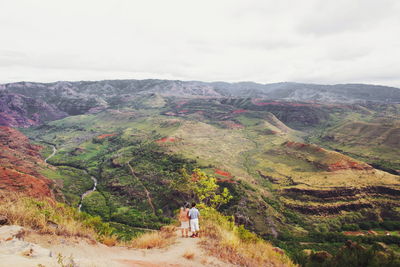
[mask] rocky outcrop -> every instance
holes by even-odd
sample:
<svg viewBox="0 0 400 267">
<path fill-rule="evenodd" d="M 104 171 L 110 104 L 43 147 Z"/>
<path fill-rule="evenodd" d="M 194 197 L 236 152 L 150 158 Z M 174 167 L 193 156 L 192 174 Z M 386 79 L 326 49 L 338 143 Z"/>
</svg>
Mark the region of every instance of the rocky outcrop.
<svg viewBox="0 0 400 267">
<path fill-rule="evenodd" d="M 3 266 L 12 266 L 11 263 L 15 266 L 38 266 L 37 261 L 49 261 L 53 256 L 51 251 L 36 244 L 30 242 L 24 241 L 22 237 L 24 236 L 26 230 L 23 227 L 15 225 L 9 225 L 0 227 L 0 261 Z"/>
<path fill-rule="evenodd" d="M 6 94 L 4 93 L 0 93 L 0 125 L 15 127 L 27 127 L 41 124 L 44 122 L 59 119 L 67 116 L 68 114 L 59 110 L 54 106 L 46 103 L 41 100 L 31 98 L 23 95 L 10 93 Z"/>
<path fill-rule="evenodd" d="M 313 144 L 307 144 L 290 141 L 288 141 L 283 144 L 287 148 L 285 151 L 289 156 L 293 156 L 304 160 L 312 164 L 319 169 L 331 172 L 342 170 L 357 170 L 362 171 L 373 170 L 373 167 L 363 162 L 354 159 L 350 157 L 334 151 L 330 151 Z"/>
<path fill-rule="evenodd" d="M 28 138 L 18 131 L 8 127 L 0 126 L 0 190 L 24 192 L 25 193 L 32 196 L 43 197 L 52 197 L 53 195 L 52 188 L 55 186 L 53 182 L 39 173 L 40 166 L 45 164 L 39 153 L 40 147 L 35 145 L 30 144 Z"/>
<path fill-rule="evenodd" d="M 389 196 L 400 197 L 400 189 L 392 188 L 384 186 L 367 186 L 369 187 L 357 188 L 351 188 L 347 187 L 337 188 L 333 188 L 329 190 L 315 190 L 309 189 L 291 188 L 287 188 L 283 189 L 283 193 L 286 194 L 305 195 L 312 196 L 317 198 L 326 199 L 335 199 L 343 197 L 352 197 L 363 194 L 376 195 L 385 195 Z"/>
<path fill-rule="evenodd" d="M 298 211 L 304 214 L 315 215 L 329 215 L 338 214 L 342 212 L 343 211 L 355 211 L 366 208 L 373 208 L 373 205 L 370 203 L 342 203 L 344 204 L 330 205 L 317 205 L 313 206 L 309 205 L 307 206 L 303 205 L 287 204 L 286 206 L 290 208 Z"/>
<path fill-rule="evenodd" d="M 296 200 L 296 204 L 292 203 L 286 203 L 285 205 L 290 208 L 305 214 L 316 215 L 325 215 L 338 214 L 342 211 L 355 211 L 366 208 L 381 207 L 398 207 L 400 198 L 400 187 L 376 186 L 367 186 L 360 188 L 352 188 L 344 187 L 320 190 L 316 189 L 286 188 L 281 190 L 281 195 L 286 198 L 290 198 Z M 315 205 L 308 205 L 311 200 Z M 380 200 L 372 200 L 377 198 Z M 304 204 L 299 204 L 305 201 Z"/>
</svg>

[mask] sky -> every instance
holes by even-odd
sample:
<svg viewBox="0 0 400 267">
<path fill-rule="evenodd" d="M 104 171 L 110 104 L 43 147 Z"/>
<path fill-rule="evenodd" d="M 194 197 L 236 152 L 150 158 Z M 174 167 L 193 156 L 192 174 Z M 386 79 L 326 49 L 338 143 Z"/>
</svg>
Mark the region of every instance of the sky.
<svg viewBox="0 0 400 267">
<path fill-rule="evenodd" d="M 264 83 L 288 81 L 330 84 L 343 83 L 369 83 L 400 87 L 400 1 L 396 0 L 270 0 L 140 0 L 0 0 L 0 83 L 23 81 L 35 81 L 40 82 L 114 79 L 141 79 L 150 78 L 230 82 L 249 81 Z"/>
</svg>

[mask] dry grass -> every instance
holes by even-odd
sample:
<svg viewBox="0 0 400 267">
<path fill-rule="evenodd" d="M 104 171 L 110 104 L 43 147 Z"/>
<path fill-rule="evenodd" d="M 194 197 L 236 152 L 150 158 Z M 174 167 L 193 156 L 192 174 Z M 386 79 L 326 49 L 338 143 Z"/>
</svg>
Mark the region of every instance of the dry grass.
<svg viewBox="0 0 400 267">
<path fill-rule="evenodd" d="M 164 227 L 159 231 L 147 233 L 144 234 L 135 239 L 131 242 L 130 247 L 142 249 L 146 249 L 161 248 L 167 247 L 175 242 L 176 236 L 175 231 L 175 227 L 173 226 L 167 226 L 165 227 Z"/>
<path fill-rule="evenodd" d="M 189 260 L 193 260 L 195 256 L 195 253 L 191 251 L 185 251 L 185 252 L 182 256 L 187 259 Z"/>
<path fill-rule="evenodd" d="M 109 236 L 102 238 L 101 242 L 105 245 L 111 247 L 115 246 L 120 243 L 119 242 L 116 236 Z"/>
<path fill-rule="evenodd" d="M 255 267 L 262 266 L 297 266 L 285 255 L 277 252 L 272 245 L 261 239 L 255 235 L 241 227 L 236 226 L 225 217 L 212 210 L 205 212 L 203 209 L 203 213 L 202 227 L 205 238 L 201 241 L 202 246 L 213 255 L 225 261 L 241 266 Z"/>
<path fill-rule="evenodd" d="M 0 192 L 0 215 L 5 215 L 8 219 L 10 224 L 18 225 L 32 229 L 41 234 L 53 234 L 65 236 L 74 236 L 92 239 L 99 237 L 93 224 L 103 225 L 102 221 L 95 218 L 84 218 L 86 215 L 81 214 L 74 209 L 50 199 L 37 199 L 18 193 L 8 193 Z"/>
</svg>

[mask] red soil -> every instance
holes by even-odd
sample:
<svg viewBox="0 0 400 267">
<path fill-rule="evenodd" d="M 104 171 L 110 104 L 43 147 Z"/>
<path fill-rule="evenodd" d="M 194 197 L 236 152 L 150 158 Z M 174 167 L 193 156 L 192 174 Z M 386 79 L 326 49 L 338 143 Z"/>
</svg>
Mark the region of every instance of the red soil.
<svg viewBox="0 0 400 267">
<path fill-rule="evenodd" d="M 368 234 L 373 235 L 378 235 L 378 233 L 372 230 L 368 230 Z"/>
<path fill-rule="evenodd" d="M 215 174 L 219 174 L 219 175 L 227 177 L 232 177 L 231 173 L 223 171 L 219 169 L 216 169 L 214 170 Z"/>
<path fill-rule="evenodd" d="M 324 168 L 328 171 L 333 172 L 333 171 L 353 169 L 354 170 L 369 170 L 373 169 L 371 166 L 365 163 L 355 161 L 351 158 L 344 155 L 341 155 L 335 152 L 330 152 L 318 146 L 310 144 L 306 144 L 289 141 L 284 144 L 288 147 L 298 150 L 303 150 L 307 149 L 316 152 L 325 152 L 327 157 L 331 156 L 337 158 L 338 158 L 336 162 L 331 164 L 323 164 L 323 168 Z"/>
<path fill-rule="evenodd" d="M 178 113 L 186 113 L 190 111 L 188 110 L 182 110 L 178 111 Z"/>
<path fill-rule="evenodd" d="M 231 113 L 235 114 L 239 114 L 241 113 L 248 112 L 246 110 L 242 109 L 237 109 L 239 110 L 235 110 Z"/>
<path fill-rule="evenodd" d="M 231 173 L 224 171 L 223 171 L 219 169 L 215 169 L 214 172 L 214 173 L 228 178 L 222 179 L 218 179 L 218 183 L 219 182 L 236 183 L 236 181 L 232 180 L 233 177 Z"/>
<path fill-rule="evenodd" d="M 103 134 L 96 137 L 99 139 L 103 139 L 107 137 L 117 136 L 116 135 L 115 133 L 111 134 Z"/>
<path fill-rule="evenodd" d="M 36 197 L 52 197 L 52 192 L 50 188 L 53 186 L 53 182 L 39 173 L 40 168 L 39 165 L 46 165 L 39 155 L 40 146 L 30 144 L 28 138 L 18 131 L 8 127 L 0 127 L 0 190 L 23 192 Z"/>
<path fill-rule="evenodd" d="M 348 159 L 344 159 L 332 164 L 329 164 L 328 167 L 328 171 L 333 171 L 350 169 L 359 170 L 369 170 L 373 169 L 372 167 L 364 163 L 359 163 Z"/>
<path fill-rule="evenodd" d="M 366 233 L 355 231 L 348 231 L 344 232 L 344 235 L 353 236 L 364 236 L 365 234 Z"/>
<path fill-rule="evenodd" d="M 236 123 L 235 123 L 232 121 L 222 121 L 221 123 L 228 127 L 228 128 L 233 129 L 239 129 L 244 128 L 244 126 L 240 124 Z"/>
<path fill-rule="evenodd" d="M 156 140 L 157 143 L 161 143 L 172 142 L 176 142 L 176 138 L 172 137 L 164 137 L 166 138 L 162 138 L 158 140 Z"/>
</svg>

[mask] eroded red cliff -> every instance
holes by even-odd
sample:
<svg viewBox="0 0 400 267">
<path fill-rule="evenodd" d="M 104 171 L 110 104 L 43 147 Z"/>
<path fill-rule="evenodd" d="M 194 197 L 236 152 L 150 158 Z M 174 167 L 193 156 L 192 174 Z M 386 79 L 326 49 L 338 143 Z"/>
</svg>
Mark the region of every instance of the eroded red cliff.
<svg viewBox="0 0 400 267">
<path fill-rule="evenodd" d="M 41 158 L 39 152 L 41 148 L 40 146 L 30 144 L 28 138 L 20 132 L 10 127 L 0 126 L 0 190 L 14 191 L 23 192 L 29 195 L 37 197 L 52 197 L 53 195 L 51 189 L 53 185 L 52 181 L 40 174 L 39 169 L 45 164 Z"/>
</svg>

